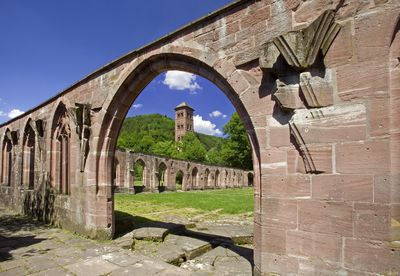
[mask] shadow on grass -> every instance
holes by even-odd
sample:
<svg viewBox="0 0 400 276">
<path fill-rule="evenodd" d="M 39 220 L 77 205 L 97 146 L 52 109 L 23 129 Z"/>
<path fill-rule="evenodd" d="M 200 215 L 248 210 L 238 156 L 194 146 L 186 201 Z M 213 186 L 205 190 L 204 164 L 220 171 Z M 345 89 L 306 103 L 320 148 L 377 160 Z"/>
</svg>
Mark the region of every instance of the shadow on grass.
<svg viewBox="0 0 400 276">
<path fill-rule="evenodd" d="M 213 248 L 221 246 L 230 250 L 246 259 L 251 265 L 253 270 L 254 268 L 253 249 L 252 249 L 238 245 L 229 237 L 191 230 L 186 228 L 184 224 L 158 221 L 139 216 L 132 216 L 131 214 L 115 210 L 115 223 L 116 229 L 115 234 L 115 238 L 120 237 L 136 229 L 147 227 L 162 228 L 168 229 L 168 232 L 171 234 L 193 238 L 207 242 L 209 242 Z"/>
<path fill-rule="evenodd" d="M 14 259 L 11 252 L 16 249 L 28 246 L 39 243 L 46 239 L 41 238 L 37 238 L 33 235 L 17 236 L 16 235 L 18 231 L 29 231 L 35 229 L 43 225 L 39 223 L 34 222 L 30 219 L 26 217 L 19 216 L 13 215 L 2 215 L 0 218 L 0 262 Z M 3 212 L 5 211 L 0 206 L 0 211 Z"/>
</svg>

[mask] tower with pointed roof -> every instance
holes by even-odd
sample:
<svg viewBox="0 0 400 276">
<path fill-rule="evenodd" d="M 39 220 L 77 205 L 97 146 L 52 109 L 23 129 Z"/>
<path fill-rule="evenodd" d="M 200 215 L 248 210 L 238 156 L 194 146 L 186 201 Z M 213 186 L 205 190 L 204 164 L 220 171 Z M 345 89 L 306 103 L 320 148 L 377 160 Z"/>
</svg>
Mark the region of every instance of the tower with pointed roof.
<svg viewBox="0 0 400 276">
<path fill-rule="evenodd" d="M 181 141 L 186 133 L 192 131 L 193 131 L 193 115 L 194 109 L 187 104 L 186 102 L 182 102 L 182 103 L 177 106 L 176 105 L 175 112 L 176 110 L 175 117 L 175 141 Z"/>
</svg>

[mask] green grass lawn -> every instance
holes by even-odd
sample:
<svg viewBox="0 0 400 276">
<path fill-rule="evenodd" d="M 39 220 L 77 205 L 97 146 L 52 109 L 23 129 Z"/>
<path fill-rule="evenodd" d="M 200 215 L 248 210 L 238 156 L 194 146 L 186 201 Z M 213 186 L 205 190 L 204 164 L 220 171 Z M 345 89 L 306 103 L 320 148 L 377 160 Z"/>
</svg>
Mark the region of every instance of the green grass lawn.
<svg viewBox="0 0 400 276">
<path fill-rule="evenodd" d="M 212 216 L 225 215 L 234 215 L 254 212 L 253 188 L 242 188 L 240 189 L 230 189 L 212 190 L 198 191 L 176 192 L 167 192 L 158 194 L 154 193 L 130 194 L 115 194 L 115 210 L 118 218 L 129 215 L 145 217 L 149 219 L 160 219 L 161 215 L 169 214 L 174 215 L 188 217 L 201 214 L 211 214 Z"/>
</svg>

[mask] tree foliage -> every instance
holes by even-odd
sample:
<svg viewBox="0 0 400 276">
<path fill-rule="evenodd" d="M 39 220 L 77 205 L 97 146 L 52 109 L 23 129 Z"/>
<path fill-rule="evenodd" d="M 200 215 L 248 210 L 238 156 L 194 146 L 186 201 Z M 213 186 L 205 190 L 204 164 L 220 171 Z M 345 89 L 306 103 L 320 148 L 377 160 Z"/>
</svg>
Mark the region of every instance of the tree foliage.
<svg viewBox="0 0 400 276">
<path fill-rule="evenodd" d="M 223 145 L 220 154 L 222 159 L 225 164 L 229 166 L 242 168 L 247 169 L 252 169 L 252 151 L 245 128 L 243 124 L 240 119 L 239 115 L 235 112 L 232 116 L 230 120 L 224 127 L 224 133 L 228 138 Z"/>
<path fill-rule="evenodd" d="M 138 152 L 154 154 L 175 158 L 208 163 L 214 165 L 220 165 L 248 169 L 252 169 L 251 147 L 244 127 L 237 113 L 234 113 L 229 121 L 224 127 L 225 138 L 190 132 L 184 136 L 183 140 L 179 142 L 174 142 L 174 122 L 171 118 L 158 114 L 144 115 L 128 118 L 124 122 L 117 143 L 118 147 Z"/>
</svg>

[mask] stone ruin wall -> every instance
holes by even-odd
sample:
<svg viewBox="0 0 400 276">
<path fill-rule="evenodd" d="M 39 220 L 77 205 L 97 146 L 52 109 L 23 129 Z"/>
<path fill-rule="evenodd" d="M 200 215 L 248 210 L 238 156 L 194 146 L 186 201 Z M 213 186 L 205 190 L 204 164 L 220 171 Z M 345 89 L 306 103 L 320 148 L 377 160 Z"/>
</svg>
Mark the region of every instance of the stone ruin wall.
<svg viewBox="0 0 400 276">
<path fill-rule="evenodd" d="M 331 274 L 360 275 L 400 273 L 400 120 L 399 19 L 400 3 L 396 0 L 251 0 L 241 0 L 125 56 L 105 66 L 41 105 L 0 126 L 1 151 L 0 202 L 30 215 L 93 238 L 110 238 L 113 234 L 113 183 L 114 153 L 118 132 L 129 107 L 144 87 L 158 74 L 167 70 L 182 70 L 197 74 L 215 83 L 231 101 L 245 125 L 253 148 L 255 210 L 254 215 L 254 257 L 256 274 Z"/>
<path fill-rule="evenodd" d="M 163 189 L 170 191 L 176 191 L 176 179 L 178 172 L 182 173 L 182 191 L 193 190 L 228 188 L 235 188 L 252 186 L 253 172 L 239 169 L 226 167 L 209 165 L 201 163 L 153 155 L 120 150 L 117 150 L 115 156 L 116 160 L 115 165 L 115 184 L 117 191 L 134 193 L 135 191 L 133 184 L 135 179 L 134 172 L 134 167 L 137 162 L 144 166 L 142 181 L 143 179 L 143 186 L 136 190 L 158 192 L 160 184 L 160 177 L 159 176 L 160 168 L 164 168 L 165 172 L 163 177 L 164 181 L 162 185 Z"/>
</svg>

